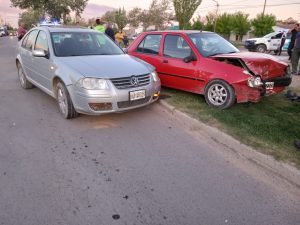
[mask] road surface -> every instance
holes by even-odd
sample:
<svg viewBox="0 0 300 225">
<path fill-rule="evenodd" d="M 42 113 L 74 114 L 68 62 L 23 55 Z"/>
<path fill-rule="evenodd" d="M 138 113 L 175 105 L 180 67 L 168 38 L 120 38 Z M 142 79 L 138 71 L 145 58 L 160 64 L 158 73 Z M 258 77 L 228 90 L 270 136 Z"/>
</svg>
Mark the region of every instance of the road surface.
<svg viewBox="0 0 300 225">
<path fill-rule="evenodd" d="M 0 39 L 0 159 L 0 225 L 112 225 L 116 224 L 141 225 L 219 225 L 223 224 L 240 225 L 293 225 L 300 224 L 300 189 L 297 185 L 281 183 L 280 175 L 267 176 L 263 169 L 250 164 L 251 159 L 246 163 L 241 158 L 229 155 L 224 146 L 206 137 L 202 131 L 188 127 L 175 118 L 159 104 L 121 114 L 115 114 L 96 117 L 82 115 L 74 120 L 65 120 L 60 116 L 55 100 L 38 89 L 23 90 L 18 83 L 14 56 L 17 39 L 6 37 Z"/>
</svg>

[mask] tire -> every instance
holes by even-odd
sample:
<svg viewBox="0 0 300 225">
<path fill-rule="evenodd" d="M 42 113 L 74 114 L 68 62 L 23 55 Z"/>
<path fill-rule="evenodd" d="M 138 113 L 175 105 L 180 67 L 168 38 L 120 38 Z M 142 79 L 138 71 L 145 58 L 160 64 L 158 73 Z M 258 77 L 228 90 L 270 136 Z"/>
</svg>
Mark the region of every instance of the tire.
<svg viewBox="0 0 300 225">
<path fill-rule="evenodd" d="M 70 119 L 75 118 L 78 114 L 75 109 L 73 105 L 72 101 L 68 92 L 68 91 L 65 86 L 62 82 L 58 82 L 56 86 L 56 97 L 59 110 L 62 116 L 66 119 Z"/>
<path fill-rule="evenodd" d="M 267 49 L 266 45 L 262 44 L 260 44 L 256 46 L 256 51 L 261 53 L 265 53 Z"/>
<path fill-rule="evenodd" d="M 233 88 L 226 82 L 222 80 L 213 80 L 208 83 L 205 88 L 205 97 L 206 103 L 210 106 L 222 109 L 226 109 L 231 107 L 235 102 L 235 93 Z"/>
<path fill-rule="evenodd" d="M 20 63 L 18 63 L 17 66 L 18 72 L 18 76 L 21 87 L 25 89 L 30 89 L 34 87 L 32 83 L 27 80 L 26 76 L 22 67 Z"/>
</svg>

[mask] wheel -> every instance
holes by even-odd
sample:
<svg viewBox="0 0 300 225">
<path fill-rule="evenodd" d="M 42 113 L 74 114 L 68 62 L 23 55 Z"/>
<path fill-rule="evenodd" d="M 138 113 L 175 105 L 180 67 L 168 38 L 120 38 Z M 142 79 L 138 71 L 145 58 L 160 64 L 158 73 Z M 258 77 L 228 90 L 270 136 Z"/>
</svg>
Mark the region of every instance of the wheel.
<svg viewBox="0 0 300 225">
<path fill-rule="evenodd" d="M 70 119 L 74 118 L 78 115 L 75 109 L 74 108 L 72 101 L 68 92 L 68 91 L 65 86 L 62 82 L 58 82 L 57 86 L 56 87 L 56 93 L 57 101 L 60 112 L 65 119 Z"/>
<path fill-rule="evenodd" d="M 234 90 L 229 84 L 222 80 L 214 80 L 210 82 L 206 85 L 205 92 L 205 97 L 206 103 L 210 106 L 217 107 L 215 108 L 225 109 L 231 107 L 235 102 L 235 94 Z"/>
<path fill-rule="evenodd" d="M 17 64 L 18 73 L 19 81 L 21 85 L 22 88 L 26 89 L 30 89 L 34 87 L 33 84 L 28 81 L 22 67 L 20 63 Z"/>
<path fill-rule="evenodd" d="M 261 53 L 265 53 L 267 49 L 266 46 L 267 45 L 261 44 L 260 44 L 256 46 L 256 51 Z"/>
</svg>

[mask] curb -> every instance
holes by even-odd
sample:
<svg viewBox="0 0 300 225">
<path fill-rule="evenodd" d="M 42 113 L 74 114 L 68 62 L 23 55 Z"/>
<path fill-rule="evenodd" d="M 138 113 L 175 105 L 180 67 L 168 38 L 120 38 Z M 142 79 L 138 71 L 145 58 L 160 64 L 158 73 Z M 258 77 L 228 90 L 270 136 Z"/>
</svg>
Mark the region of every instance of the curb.
<svg viewBox="0 0 300 225">
<path fill-rule="evenodd" d="M 231 136 L 216 128 L 205 124 L 202 122 L 177 109 L 173 106 L 169 104 L 164 100 L 160 99 L 158 102 L 160 106 L 161 106 L 177 120 L 185 126 L 189 127 L 196 128 L 198 135 L 203 137 L 203 135 L 210 139 L 217 144 L 222 146 L 221 151 L 229 153 L 236 159 L 240 161 L 243 160 L 251 164 L 259 169 L 258 173 L 264 172 L 267 176 L 272 178 L 277 177 L 281 181 L 290 185 L 291 185 L 300 191 L 300 170 L 290 165 L 283 162 L 277 161 L 271 156 L 261 153 L 249 146 L 243 144 Z"/>
</svg>

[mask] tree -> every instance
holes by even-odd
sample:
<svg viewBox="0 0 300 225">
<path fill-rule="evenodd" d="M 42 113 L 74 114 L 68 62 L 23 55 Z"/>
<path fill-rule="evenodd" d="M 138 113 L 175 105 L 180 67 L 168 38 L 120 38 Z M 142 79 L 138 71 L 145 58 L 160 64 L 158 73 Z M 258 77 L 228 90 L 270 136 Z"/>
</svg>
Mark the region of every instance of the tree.
<svg viewBox="0 0 300 225">
<path fill-rule="evenodd" d="M 213 32 L 214 30 L 215 15 L 211 13 L 208 14 L 208 16 L 207 14 L 205 18 L 206 22 L 204 28 L 204 30 Z"/>
<path fill-rule="evenodd" d="M 218 17 L 216 27 L 216 32 L 222 35 L 226 38 L 229 39 L 231 32 L 233 28 L 233 17 L 232 15 L 227 13 L 223 13 L 222 15 Z"/>
<path fill-rule="evenodd" d="M 249 30 L 250 32 L 251 26 L 251 24 L 248 18 L 249 16 L 249 14 L 245 14 L 241 12 L 235 12 L 237 13 L 233 14 L 233 32 L 237 35 L 239 40 L 241 41 L 242 40 L 244 35 L 246 35 Z"/>
<path fill-rule="evenodd" d="M 39 10 L 37 10 L 30 9 L 26 11 L 19 14 L 19 23 L 22 22 L 24 23 L 26 29 L 28 29 L 32 28 L 33 25 L 37 25 L 37 24 L 42 16 L 43 16 L 43 12 Z"/>
<path fill-rule="evenodd" d="M 156 30 L 163 29 L 168 21 L 173 17 L 172 13 L 170 11 L 170 0 L 162 0 L 160 1 L 156 0 L 152 0 L 148 10 L 143 10 L 139 8 L 135 8 L 128 12 L 128 21 L 132 26 L 137 27 L 141 21 L 141 23 L 143 23 L 144 30 L 146 30 L 150 25 L 154 25 Z"/>
<path fill-rule="evenodd" d="M 143 10 L 140 15 L 139 17 L 141 22 L 142 22 L 144 31 L 148 29 L 147 28 L 151 25 L 151 17 L 148 11 L 149 10 Z"/>
<path fill-rule="evenodd" d="M 185 29 L 186 26 L 188 26 L 190 20 L 194 14 L 194 13 L 199 6 L 201 4 L 202 0 L 173 0 L 174 7 L 175 11 L 176 17 L 179 23 L 179 28 L 181 29 Z"/>
<path fill-rule="evenodd" d="M 272 26 L 275 26 L 276 24 L 276 18 L 275 16 L 271 14 L 267 14 L 263 15 L 264 14 L 258 14 L 255 19 L 252 20 L 251 23 L 254 29 L 253 33 L 254 33 L 255 36 L 260 37 L 265 35 L 271 32 L 273 32 L 273 30 Z"/>
<path fill-rule="evenodd" d="M 141 12 L 142 14 L 142 9 L 137 7 L 134 8 L 128 12 L 127 19 L 129 24 L 134 27 L 138 27 L 140 22 L 141 22 L 140 20 Z"/>
<path fill-rule="evenodd" d="M 116 13 L 116 11 L 108 11 L 101 17 L 101 21 L 104 21 L 110 23 L 115 23 L 116 19 L 115 21 Z M 94 23 L 96 19 L 94 19 L 93 23 Z"/>
<path fill-rule="evenodd" d="M 201 22 L 201 18 L 199 15 L 198 18 L 195 20 L 193 20 L 192 29 L 195 30 L 199 30 L 199 31 L 204 29 L 204 25 L 202 21 Z"/>
<path fill-rule="evenodd" d="M 75 15 L 78 16 L 82 13 L 85 8 L 87 4 L 88 0 L 35 0 L 11 0 L 11 2 L 14 7 L 18 7 L 21 9 L 31 9 L 35 10 L 42 11 L 45 13 L 47 13 L 51 16 L 55 18 L 65 18 L 71 11 L 75 12 Z"/>
<path fill-rule="evenodd" d="M 122 29 L 126 26 L 127 22 L 127 19 L 126 12 L 124 8 L 123 9 L 119 8 L 118 11 L 115 12 L 115 22 L 117 25 L 119 30 L 124 30 Z"/>
<path fill-rule="evenodd" d="M 148 12 L 151 24 L 154 25 L 156 30 L 159 30 L 164 28 L 166 24 L 166 22 L 168 22 L 172 16 L 173 15 L 169 12 L 170 8 L 170 1 L 168 0 L 163 0 L 159 1 L 157 0 L 153 0 L 151 4 L 150 5 Z"/>
</svg>

